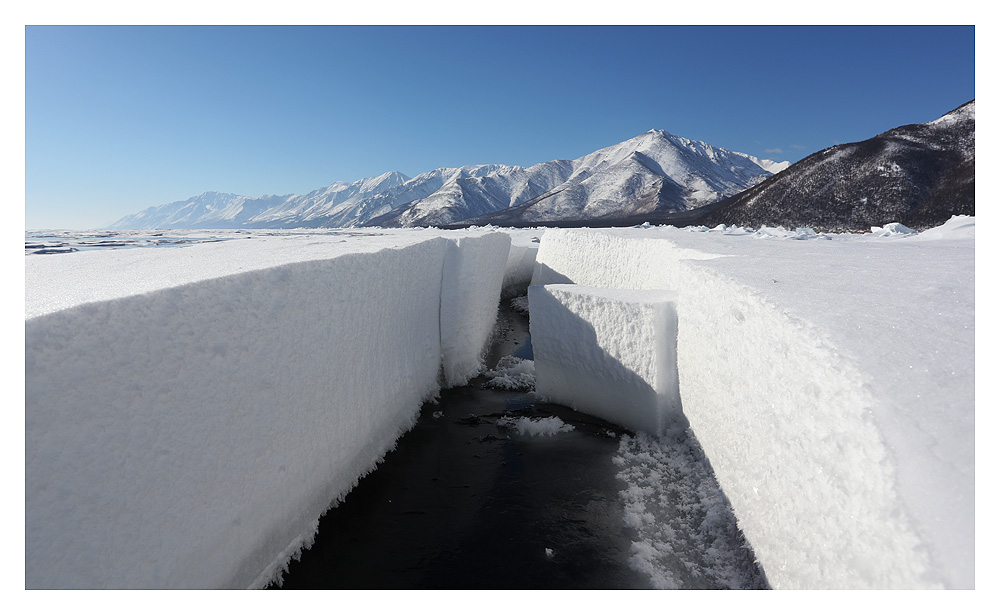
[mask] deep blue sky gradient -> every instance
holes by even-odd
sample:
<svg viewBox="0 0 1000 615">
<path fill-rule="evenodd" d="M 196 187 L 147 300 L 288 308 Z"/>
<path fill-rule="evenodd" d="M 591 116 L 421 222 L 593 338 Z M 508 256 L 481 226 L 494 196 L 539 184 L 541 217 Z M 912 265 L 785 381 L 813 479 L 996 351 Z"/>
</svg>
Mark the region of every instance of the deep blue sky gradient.
<svg viewBox="0 0 1000 615">
<path fill-rule="evenodd" d="M 976 97 L 974 27 L 934 26 L 528 27 L 312 27 L 28 26 L 25 32 L 26 228 L 93 228 L 147 207 L 183 199 L 210 190 L 248 195 L 304 193 L 339 180 L 350 181 L 396 169 L 411 176 L 440 167 L 483 163 L 530 164 L 560 158 L 572 159 L 654 128 L 760 157 L 794 161 L 833 144 L 862 140 L 899 125 L 929 121 Z"/>
</svg>

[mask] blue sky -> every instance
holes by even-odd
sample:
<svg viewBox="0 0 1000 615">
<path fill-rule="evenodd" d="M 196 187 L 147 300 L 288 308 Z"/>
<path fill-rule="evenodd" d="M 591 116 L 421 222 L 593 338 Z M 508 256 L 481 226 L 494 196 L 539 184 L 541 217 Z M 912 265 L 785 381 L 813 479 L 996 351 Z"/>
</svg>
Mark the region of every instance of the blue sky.
<svg viewBox="0 0 1000 615">
<path fill-rule="evenodd" d="M 929 121 L 975 97 L 975 32 L 973 27 L 792 26 L 670 27 L 543 26 L 335 27 L 28 26 L 25 31 L 25 228 L 95 228 L 144 208 L 186 198 L 210 190 L 248 195 L 304 193 L 337 181 L 350 181 L 396 169 L 410 177 L 442 166 L 488 163 L 528 165 L 557 158 L 575 158 L 655 128 L 755 156 L 794 161 L 833 144 L 862 140 L 899 125 Z"/>
</svg>

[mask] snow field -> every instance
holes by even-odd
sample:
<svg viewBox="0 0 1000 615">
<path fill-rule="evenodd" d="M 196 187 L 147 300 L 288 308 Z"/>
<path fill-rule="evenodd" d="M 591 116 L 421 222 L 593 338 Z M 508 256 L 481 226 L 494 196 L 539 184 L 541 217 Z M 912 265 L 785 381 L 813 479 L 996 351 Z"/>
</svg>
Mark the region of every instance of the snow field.
<svg viewBox="0 0 1000 615">
<path fill-rule="evenodd" d="M 972 222 L 955 222 L 956 233 L 934 231 L 911 237 L 881 233 L 863 236 L 758 237 L 734 228 L 699 232 L 676 229 L 548 230 L 542 238 L 532 284 L 570 283 L 624 289 L 669 288 L 678 291 L 678 374 L 682 408 L 771 584 L 774 588 L 966 588 L 974 586 L 974 413 L 972 378 L 974 372 L 973 241 Z M 539 384 L 543 370 L 535 354 Z"/>
<path fill-rule="evenodd" d="M 676 294 L 666 290 L 625 290 L 554 284 L 529 287 L 530 325 L 536 383 L 535 390 L 540 397 L 636 430 L 657 434 L 681 412 L 676 367 Z"/>
<path fill-rule="evenodd" d="M 26 258 L 25 385 L 25 583 L 27 588 L 240 588 L 266 585 L 313 538 L 318 517 L 357 483 L 413 424 L 422 402 L 438 393 L 445 361 L 456 383 L 488 342 L 510 242 L 503 234 L 469 232 L 437 236 L 420 233 L 368 236 L 362 241 L 332 237 L 266 237 L 164 250 L 98 251 Z"/>
</svg>

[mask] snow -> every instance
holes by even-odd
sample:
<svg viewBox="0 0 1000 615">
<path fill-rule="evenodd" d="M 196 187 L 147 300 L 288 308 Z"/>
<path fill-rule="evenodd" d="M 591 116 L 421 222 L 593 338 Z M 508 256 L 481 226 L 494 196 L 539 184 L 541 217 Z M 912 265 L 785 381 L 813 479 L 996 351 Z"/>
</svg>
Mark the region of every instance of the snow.
<svg viewBox="0 0 1000 615">
<path fill-rule="evenodd" d="M 916 234 L 916 231 L 900 223 L 890 223 L 880 227 L 876 226 L 871 227 L 871 233 L 879 237 L 888 237 L 900 235 L 909 235 Z"/>
<path fill-rule="evenodd" d="M 260 587 L 312 542 L 319 515 L 371 470 L 443 384 L 462 382 L 479 370 L 499 299 L 522 295 L 532 269 L 529 302 L 535 363 L 508 357 L 486 376 L 527 387 L 533 374 L 544 391 L 546 338 L 568 348 L 569 366 L 634 384 L 620 399 L 637 400 L 638 381 L 657 382 L 648 366 L 620 367 L 664 346 L 641 333 L 650 296 L 675 293 L 678 423 L 646 423 L 623 441 L 618 456 L 627 521 L 637 533 L 631 562 L 663 587 L 691 582 L 667 575 L 672 557 L 710 586 L 755 586 L 736 553 L 699 552 L 691 545 L 733 532 L 733 519 L 690 516 L 694 499 L 728 505 L 773 588 L 974 588 L 975 402 L 974 217 L 959 217 L 919 234 L 891 224 L 864 234 L 835 235 L 804 229 L 719 227 L 602 229 L 342 230 L 212 233 L 213 242 L 158 249 L 100 250 L 25 256 L 25 587 Z M 558 436 L 567 426 L 555 417 L 537 420 L 507 418 L 510 434 Z M 654 416 L 613 405 L 614 421 Z M 684 424 L 701 449 L 677 435 Z"/>
<path fill-rule="evenodd" d="M 113 223 L 112 228 L 290 228 L 298 226 L 353 227 L 370 224 L 411 227 L 445 224 L 500 212 L 515 206 L 537 201 L 519 214 L 531 220 L 571 219 L 632 212 L 621 209 L 624 202 L 644 210 L 660 200 L 663 181 L 677 189 L 669 189 L 671 206 L 683 210 L 734 194 L 787 167 L 789 163 L 764 160 L 661 131 L 652 131 L 573 160 L 553 160 L 528 167 L 494 164 L 441 168 L 410 178 L 396 171 L 350 183 L 337 182 L 304 195 L 272 195 L 256 198 L 231 194 L 210 193 L 136 212 Z"/>
<path fill-rule="evenodd" d="M 528 238 L 528 243 L 524 241 L 524 232 L 512 237 L 512 241 L 505 270 L 503 283 L 504 295 L 509 296 L 521 292 L 529 285 L 533 272 L 535 260 L 538 249 L 537 236 L 533 235 Z"/>
<path fill-rule="evenodd" d="M 553 436 L 557 434 L 575 430 L 574 426 L 566 424 L 556 416 L 538 418 L 520 417 L 516 418 L 505 416 L 497 420 L 497 426 L 515 430 L 522 435 L 535 436 Z"/>
<path fill-rule="evenodd" d="M 569 283 L 620 289 L 676 289 L 678 293 L 678 371 L 682 408 L 773 588 L 974 587 L 974 329 L 974 218 L 957 218 L 940 228 L 916 235 L 827 235 L 815 233 L 747 233 L 744 229 L 690 230 L 672 228 L 548 230 L 542 238 L 532 284 Z"/>
<path fill-rule="evenodd" d="M 670 419 L 679 413 L 680 406 L 676 366 L 676 294 L 666 290 L 615 290 L 574 285 L 529 286 L 530 326 L 536 382 L 535 391 L 540 397 L 633 429 L 658 434 Z"/>
<path fill-rule="evenodd" d="M 483 370 L 482 360 L 495 321 L 511 240 L 505 233 L 491 233 L 483 235 L 460 237 L 448 246 L 441 283 L 440 320 L 442 363 L 445 386 L 450 387 L 462 385 Z"/>
<path fill-rule="evenodd" d="M 509 238 L 497 232 L 277 235 L 167 249 L 103 250 L 25 258 L 25 585 L 30 588 L 236 588 L 264 585 L 313 537 L 318 517 L 372 468 L 413 423 L 422 402 L 438 394 L 443 361 L 449 363 L 451 383 L 479 360 L 498 301 Z"/>
<path fill-rule="evenodd" d="M 620 468 L 618 476 L 627 486 L 620 493 L 626 525 L 636 532 L 628 564 L 633 568 L 648 575 L 655 589 L 749 589 L 766 587 L 766 581 L 753 560 L 753 553 L 741 535 L 727 499 L 714 478 L 711 466 L 689 431 L 679 421 L 672 424 L 664 435 L 656 437 L 640 432 L 633 436 L 623 435 L 614 463 Z"/>
<path fill-rule="evenodd" d="M 525 391 L 532 391 L 535 387 L 535 377 L 533 360 L 508 355 L 501 358 L 494 369 L 483 371 L 484 376 L 490 378 L 483 387 L 502 390 Z"/>
</svg>

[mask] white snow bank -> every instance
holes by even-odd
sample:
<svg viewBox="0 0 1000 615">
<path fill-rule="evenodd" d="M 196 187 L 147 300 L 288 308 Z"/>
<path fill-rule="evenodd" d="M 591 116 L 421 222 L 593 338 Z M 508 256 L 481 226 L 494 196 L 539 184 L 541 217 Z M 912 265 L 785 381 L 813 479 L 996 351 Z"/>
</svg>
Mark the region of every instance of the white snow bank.
<svg viewBox="0 0 1000 615">
<path fill-rule="evenodd" d="M 439 392 L 443 336 L 449 341 L 453 367 L 467 364 L 482 347 L 490 328 L 479 322 L 495 311 L 508 239 L 502 235 L 437 233 L 459 242 L 424 233 L 371 236 L 276 236 L 161 250 L 98 251 L 26 258 L 25 347 L 25 585 L 32 588 L 235 588 L 266 584 L 313 535 L 319 515 L 370 470 L 416 418 L 421 402 Z M 497 272 L 481 261 L 492 259 L 501 263 Z"/>
<path fill-rule="evenodd" d="M 532 233 L 528 236 L 522 231 L 511 229 L 507 231 L 512 241 L 504 275 L 503 286 L 504 297 L 512 297 L 524 293 L 532 277 L 536 255 L 538 250 L 540 233 Z"/>
<path fill-rule="evenodd" d="M 620 290 L 556 284 L 529 287 L 530 327 L 536 377 L 535 391 L 540 397 L 633 429 L 659 434 L 668 421 L 677 417 L 680 409 L 676 364 L 676 294 L 665 290 Z"/>
<path fill-rule="evenodd" d="M 460 237 L 448 246 L 442 281 L 440 319 L 442 357 L 441 361 L 445 385 L 451 387 L 464 384 L 483 369 L 482 361 L 496 317 L 510 244 L 510 237 L 502 232 L 483 235 Z"/>
<path fill-rule="evenodd" d="M 773 587 L 781 588 L 974 587 L 974 236 L 968 219 L 953 221 L 948 229 L 907 237 L 882 238 L 871 235 L 794 236 L 822 241 L 757 240 L 751 235 L 712 231 L 690 232 L 679 229 L 548 230 L 541 241 L 533 284 L 570 283 L 626 289 L 670 288 L 678 291 L 678 369 L 682 407 Z"/>
</svg>

